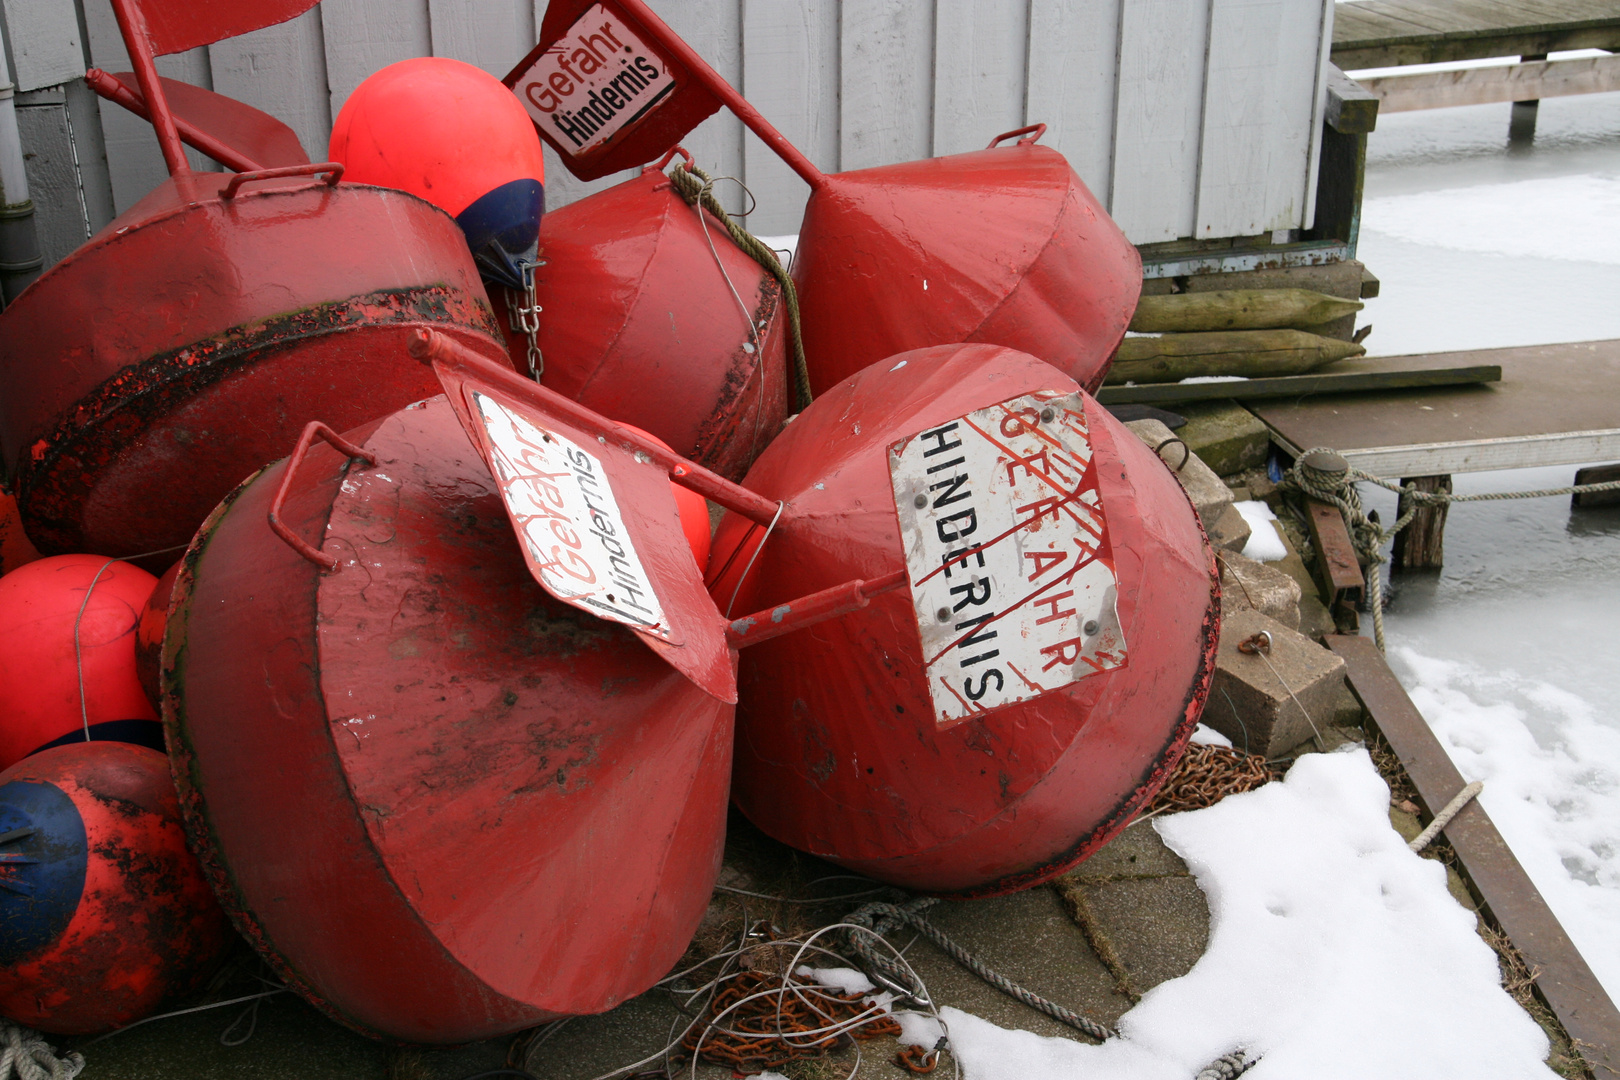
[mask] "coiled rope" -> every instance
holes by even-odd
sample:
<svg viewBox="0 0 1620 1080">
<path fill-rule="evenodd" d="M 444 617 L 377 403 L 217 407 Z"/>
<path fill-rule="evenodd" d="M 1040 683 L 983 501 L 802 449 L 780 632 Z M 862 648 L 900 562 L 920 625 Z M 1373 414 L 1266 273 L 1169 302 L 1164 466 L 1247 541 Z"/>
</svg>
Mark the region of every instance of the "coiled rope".
<svg viewBox="0 0 1620 1080">
<path fill-rule="evenodd" d="M 1366 573 L 1376 644 L 1381 652 L 1385 650 L 1381 565 L 1387 561 L 1380 548 L 1409 524 L 1420 508 L 1455 503 L 1493 501 L 1562 496 L 1620 490 L 1620 481 L 1523 491 L 1466 495 L 1420 491 L 1415 484 L 1402 484 L 1373 475 L 1348 464 L 1335 450 L 1320 446 L 1302 453 L 1277 486 L 1282 491 L 1318 500 L 1336 506 L 1342 514 L 1355 550 L 1367 568 Z M 1384 527 L 1365 512 L 1355 483 L 1367 481 L 1407 499 L 1408 508 L 1391 527 Z M 1331 469 L 1311 464 L 1311 460 L 1332 462 Z"/>
<path fill-rule="evenodd" d="M 669 174 L 674 190 L 690 205 L 701 206 L 725 227 L 734 244 L 761 265 L 780 286 L 789 321 L 789 338 L 792 350 L 795 402 L 794 412 L 802 411 L 812 399 L 807 366 L 801 337 L 799 304 L 794 284 L 772 249 L 750 233 L 732 217 L 713 194 L 714 179 L 695 165 L 687 163 L 678 166 Z"/>
<path fill-rule="evenodd" d="M 902 968 L 874 948 L 874 941 L 908 924 L 967 969 L 991 985 L 1024 1004 L 1101 1041 L 1116 1034 L 1112 1029 L 1039 996 L 994 971 L 942 932 L 924 917 L 923 912 L 939 902 L 935 897 L 921 897 L 904 904 L 868 903 L 846 918 L 845 922 L 862 929 L 846 931 L 848 946 L 879 982 L 913 996 L 919 992 Z"/>
<path fill-rule="evenodd" d="M 40 1034 L 8 1020 L 0 1019 L 0 1080 L 72 1080 L 86 1067 L 82 1054 L 73 1051 L 59 1058 L 52 1047 L 46 1043 Z"/>
</svg>

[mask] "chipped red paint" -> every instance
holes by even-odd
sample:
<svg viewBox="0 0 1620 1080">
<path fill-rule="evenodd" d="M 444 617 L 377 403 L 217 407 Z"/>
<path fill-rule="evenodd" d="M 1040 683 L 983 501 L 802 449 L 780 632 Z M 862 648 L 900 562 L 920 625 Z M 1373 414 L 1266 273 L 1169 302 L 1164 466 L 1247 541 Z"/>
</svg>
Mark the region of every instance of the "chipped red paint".
<svg viewBox="0 0 1620 1080">
<path fill-rule="evenodd" d="M 265 512 L 287 466 L 281 461 L 239 487 L 204 523 L 177 576 L 163 656 L 164 717 L 187 826 L 208 875 L 236 926 L 299 992 L 336 1019 L 367 1034 L 418 1043 L 455 1043 L 497 1036 L 557 1017 L 603 1011 L 647 989 L 679 958 L 705 909 L 720 865 L 734 712 L 678 674 L 623 626 L 597 619 L 550 597 L 529 575 L 492 478 L 442 396 L 345 434 L 378 459 L 372 467 L 317 442 L 299 467 L 279 517 L 299 536 L 341 560 L 326 574 L 271 533 Z"/>
<path fill-rule="evenodd" d="M 788 372 L 788 322 L 777 283 L 730 241 L 721 222 L 706 217 L 707 237 L 694 209 L 675 193 L 665 175 L 649 168 L 633 179 L 545 214 L 541 228 L 541 253 L 546 262 L 537 273 L 537 297 L 544 311 L 538 340 L 546 361 L 542 384 L 606 416 L 646 430 L 685 456 L 731 479 L 738 479 L 784 424 L 793 395 Z M 514 367 L 526 371 L 526 340 L 508 331 Z"/>
<path fill-rule="evenodd" d="M 437 392 L 433 378 L 403 354 L 412 328 L 441 328 L 486 355 L 505 359 L 500 334 L 459 227 L 441 211 L 402 192 L 302 178 L 246 185 L 229 200 L 219 195 L 230 174 L 201 173 L 172 178 L 39 279 L 0 316 L 0 376 L 9 390 L 0 401 L 0 448 L 28 535 L 45 553 L 90 550 L 124 556 L 183 545 L 214 504 L 249 472 L 283 453 L 306 421 L 318 416 L 344 428 Z"/>
<path fill-rule="evenodd" d="M 230 942 L 229 927 L 186 843 L 175 793 L 164 757 L 153 750 L 117 742 L 90 742 L 57 747 L 31 757 L 0 774 L 0 785 L 14 781 L 54 785 L 70 798 L 84 822 L 88 853 L 82 897 L 68 925 L 51 944 L 0 970 L 0 1013 L 26 1026 L 56 1034 L 89 1034 L 110 1030 L 162 1010 L 197 990 L 219 968 Z"/>
<path fill-rule="evenodd" d="M 739 677 L 738 746 L 732 797 L 752 820 L 776 839 L 880 880 L 943 895 L 987 895 L 1037 884 L 1088 856 L 1120 830 L 1161 785 L 1186 745 L 1210 688 L 1219 626 L 1219 587 L 1212 551 L 1187 496 L 1169 469 L 1125 427 L 1087 398 L 1086 409 L 1101 506 L 1111 539 L 1127 665 L 948 725 L 937 725 L 926 684 L 916 612 L 905 588 L 876 597 L 861 611 L 742 650 Z M 766 611 L 805 592 L 857 578 L 873 580 L 904 567 L 886 449 L 899 439 L 1024 393 L 1075 391 L 1073 380 L 1026 354 L 986 344 L 924 349 L 888 359 L 829 390 L 788 427 L 750 472 L 745 486 L 789 506 L 738 594 L 735 612 Z M 716 534 L 711 591 L 724 610 L 747 559 L 747 522 L 728 514 Z"/>
</svg>

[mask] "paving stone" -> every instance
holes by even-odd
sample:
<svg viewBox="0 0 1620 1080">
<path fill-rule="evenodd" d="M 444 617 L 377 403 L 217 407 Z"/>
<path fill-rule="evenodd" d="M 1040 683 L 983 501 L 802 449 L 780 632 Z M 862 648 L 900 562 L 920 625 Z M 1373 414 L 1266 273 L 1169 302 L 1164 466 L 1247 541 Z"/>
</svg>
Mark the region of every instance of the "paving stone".
<svg viewBox="0 0 1620 1080">
<path fill-rule="evenodd" d="M 1229 503 L 1219 508 L 1212 520 L 1204 519 L 1204 525 L 1211 542 L 1218 550 L 1231 553 L 1241 552 L 1250 539 L 1252 531 L 1249 523 L 1233 504 Z"/>
<path fill-rule="evenodd" d="M 1214 683 L 1202 721 L 1229 738 L 1237 748 L 1275 758 L 1313 737 L 1313 719 L 1318 728 L 1333 720 L 1346 665 L 1339 657 L 1273 619 L 1253 610 L 1234 611 L 1223 624 Z M 1239 644 L 1261 630 L 1269 632 L 1273 642 L 1268 656 L 1240 653 Z"/>
<path fill-rule="evenodd" d="M 1139 819 L 1128 827 L 1106 846 L 1068 874 L 1071 879 L 1090 884 L 1121 878 L 1188 876 L 1189 871 L 1182 859 L 1165 844 L 1149 821 Z"/>
<path fill-rule="evenodd" d="M 1092 911 L 1108 936 L 1138 992 L 1185 973 L 1202 956 L 1208 944 L 1210 916 L 1206 898 L 1191 875 L 1144 880 L 1123 880 L 1087 887 Z M 1140 917 L 1145 906 L 1151 906 L 1155 916 L 1149 921 Z"/>
<path fill-rule="evenodd" d="M 1301 586 L 1299 632 L 1313 641 L 1318 641 L 1322 635 L 1337 632 L 1330 612 L 1320 600 L 1317 583 L 1304 562 L 1288 530 L 1276 529 L 1287 552 L 1284 558 L 1264 564 L 1286 574 Z"/>
<path fill-rule="evenodd" d="M 1177 406 L 1188 422 L 1175 432 L 1214 472 L 1223 477 L 1265 464 L 1269 453 L 1270 433 L 1265 424 L 1246 408 L 1236 402 L 1228 400 Z"/>
<path fill-rule="evenodd" d="M 1294 630 L 1299 630 L 1302 589 L 1298 582 L 1285 572 L 1234 552 L 1226 552 L 1220 556 L 1223 619 L 1234 610 L 1257 610 Z"/>
</svg>

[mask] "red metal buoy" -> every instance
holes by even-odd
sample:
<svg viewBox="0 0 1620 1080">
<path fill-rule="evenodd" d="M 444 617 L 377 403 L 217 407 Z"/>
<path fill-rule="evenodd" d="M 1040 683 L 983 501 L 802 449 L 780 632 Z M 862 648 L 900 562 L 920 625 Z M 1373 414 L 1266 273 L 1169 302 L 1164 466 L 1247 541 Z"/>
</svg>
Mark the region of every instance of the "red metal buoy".
<svg viewBox="0 0 1620 1080">
<path fill-rule="evenodd" d="M 93 742 L 54 747 L 0 773 L 0 1015 L 53 1034 L 91 1034 L 116 1028 L 153 1014 L 196 990 L 221 964 L 230 940 L 229 927 L 186 843 L 167 759 L 151 749 L 115 742 Z"/>
<path fill-rule="evenodd" d="M 163 745 L 156 712 L 143 693 L 137 673 L 135 650 L 136 627 L 157 579 L 150 574 L 124 562 L 92 555 L 63 555 L 34 561 L 0 578 L 0 768 L 6 768 L 37 751 L 59 742 L 84 740 L 86 725 L 92 739 L 129 741 L 160 749 Z"/>
<path fill-rule="evenodd" d="M 551 6 L 538 45 L 506 78 L 539 130 L 575 175 L 590 179 L 635 152 L 644 160 L 665 150 L 722 103 L 811 187 L 793 268 L 803 310 L 803 336 L 812 392 L 817 393 L 894 352 L 951 342 L 986 342 L 1027 351 L 1057 366 L 1091 392 L 1100 386 L 1136 306 L 1141 287 L 1141 257 L 1061 155 L 1036 144 L 1044 124 L 998 135 L 987 150 L 845 173 L 824 174 L 640 0 L 571 0 Z M 580 65 L 606 34 L 623 45 L 622 56 L 647 69 L 650 84 L 624 99 L 634 107 L 613 108 L 629 87 L 615 67 L 572 79 L 563 66 L 580 49 Z M 595 100 L 597 91 L 612 94 L 605 106 Z M 1009 148 L 997 145 L 1014 136 L 1026 136 Z"/>
<path fill-rule="evenodd" d="M 683 201 L 663 172 L 648 167 L 637 177 L 546 214 L 541 229 L 542 266 L 536 273 L 536 297 L 544 313 L 538 323 L 538 346 L 544 357 L 543 384 L 593 410 L 651 433 L 685 456 L 732 479 L 738 479 L 780 429 L 794 401 L 788 361 L 788 322 L 778 283 L 730 240 L 721 222 Z M 523 369 L 527 337 L 514 333 L 511 344 L 514 366 Z"/>
<path fill-rule="evenodd" d="M 734 801 L 765 832 L 793 846 L 886 882 L 931 893 L 980 896 L 1037 884 L 1085 858 L 1117 833 L 1163 783 L 1196 723 L 1210 686 L 1218 633 L 1218 580 L 1211 550 L 1188 498 L 1166 466 L 1062 372 L 1026 354 L 987 344 L 913 350 L 871 366 L 820 396 L 757 461 L 744 486 L 786 508 L 772 530 L 729 513 L 716 532 L 711 590 L 722 610 L 772 612 L 792 597 L 839 582 L 902 573 L 910 585 L 814 631 L 749 645 L 755 625 L 733 620 L 741 655 Z"/>
<path fill-rule="evenodd" d="M 544 202 L 544 165 L 541 144 L 524 110 L 498 80 L 475 66 L 445 57 L 420 57 L 394 63 L 367 77 L 349 96 L 334 122 L 329 146 L 331 159 L 343 163 L 349 180 L 407 191 L 439 207 L 457 220 L 484 276 L 514 290 L 525 288 L 525 264 L 532 267 Z"/>
<path fill-rule="evenodd" d="M 162 645 L 167 622 L 168 608 L 179 566 L 178 559 L 157 581 L 140 612 L 135 632 L 135 662 L 138 681 L 156 715 L 161 709 L 160 673 Z"/>
<path fill-rule="evenodd" d="M 172 176 L 96 236 L 39 278 L 0 315 L 0 453 L 29 537 L 45 554 L 88 550 L 131 557 L 183 546 L 216 502 L 246 475 L 284 452 L 305 422 L 317 415 L 346 428 L 437 391 L 426 371 L 403 358 L 405 341 L 415 328 L 437 327 L 492 357 L 505 358 L 504 344 L 461 230 L 443 211 L 405 192 L 340 183 L 341 165 L 322 163 L 236 174 L 193 173 L 188 165 L 151 56 L 173 42 L 161 32 L 169 16 L 190 36 L 238 24 L 266 4 L 198 5 L 166 0 L 115 0 L 114 6 Z"/>
<path fill-rule="evenodd" d="M 437 396 L 323 444 L 307 431 L 295 454 L 242 485 L 206 521 L 179 570 L 164 647 L 164 708 L 185 812 L 215 887 L 236 924 L 288 982 L 330 1015 L 365 1033 L 416 1043 L 454 1043 L 495 1036 L 561 1016 L 603 1011 L 648 988 L 676 962 L 706 907 L 720 860 L 730 766 L 735 660 L 682 539 L 666 471 L 610 441 L 614 428 L 532 427 L 506 389 L 455 385 L 457 407 Z M 476 449 L 461 423 L 489 423 Z M 694 664 L 700 686 L 662 657 Z M 539 395 L 543 389 L 505 369 L 508 380 Z M 526 512 L 502 496 L 523 488 Z M 498 483 L 480 452 L 502 463 Z M 624 488 L 615 469 L 635 472 Z"/>
</svg>

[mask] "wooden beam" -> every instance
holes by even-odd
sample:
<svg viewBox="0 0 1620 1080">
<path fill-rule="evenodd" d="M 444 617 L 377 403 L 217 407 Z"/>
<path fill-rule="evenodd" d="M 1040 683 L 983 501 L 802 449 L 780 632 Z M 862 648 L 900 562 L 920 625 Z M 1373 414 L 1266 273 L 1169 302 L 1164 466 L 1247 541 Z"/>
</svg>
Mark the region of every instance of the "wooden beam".
<svg viewBox="0 0 1620 1080">
<path fill-rule="evenodd" d="M 1384 113 L 1480 104 L 1533 101 L 1545 98 L 1620 90 L 1620 56 L 1612 55 L 1568 60 L 1531 62 L 1509 65 L 1362 79 L 1360 84 L 1379 101 Z"/>
<path fill-rule="evenodd" d="M 1331 61 L 1346 70 L 1500 57 L 1533 55 L 1592 48 L 1620 50 L 1620 10 L 1607 0 L 1562 0 L 1556 6 L 1544 3 L 1509 3 L 1502 0 L 1361 0 L 1336 5 Z"/>
<path fill-rule="evenodd" d="M 1181 403 L 1194 401 L 1228 399 L 1244 400 L 1303 397 L 1307 395 L 1489 383 L 1501 379 L 1501 367 L 1494 365 L 1476 365 L 1464 367 L 1415 369 L 1408 371 L 1330 372 L 1248 379 L 1240 381 L 1209 383 L 1177 383 L 1131 386 L 1104 386 L 1096 396 L 1103 405 L 1134 403 Z"/>
<path fill-rule="evenodd" d="M 1443 536 L 1449 505 L 1443 503 L 1436 505 L 1417 506 L 1409 525 L 1395 536 L 1391 557 L 1392 567 L 1398 569 L 1439 569 L 1443 567 Z M 1402 485 L 1412 484 L 1421 492 L 1450 494 L 1453 489 L 1452 478 L 1448 475 L 1402 478 Z M 1403 494 L 1398 499 L 1397 518 L 1404 516 L 1411 507 L 1411 499 Z"/>
<path fill-rule="evenodd" d="M 1620 1079 L 1620 1014 L 1477 799 L 1466 805 L 1443 831 L 1462 864 L 1460 871 L 1485 910 L 1518 949 L 1535 977 L 1535 985 L 1598 1080 Z M 1362 704 L 1372 724 L 1390 745 L 1413 783 L 1429 819 L 1465 786 L 1461 775 L 1370 639 L 1329 634 L 1324 640 L 1329 649 L 1346 661 L 1349 687 Z"/>
<path fill-rule="evenodd" d="M 1329 64 L 1327 73 L 1324 121 L 1335 130 L 1343 134 L 1364 134 L 1374 131 L 1380 104 L 1379 97 L 1348 76 L 1336 66 Z"/>
<path fill-rule="evenodd" d="M 1612 464 L 1583 468 L 1576 471 L 1574 482 L 1576 486 L 1620 481 L 1620 465 Z M 1571 507 L 1580 508 L 1608 507 L 1620 505 L 1620 490 L 1571 495 Z"/>
</svg>

